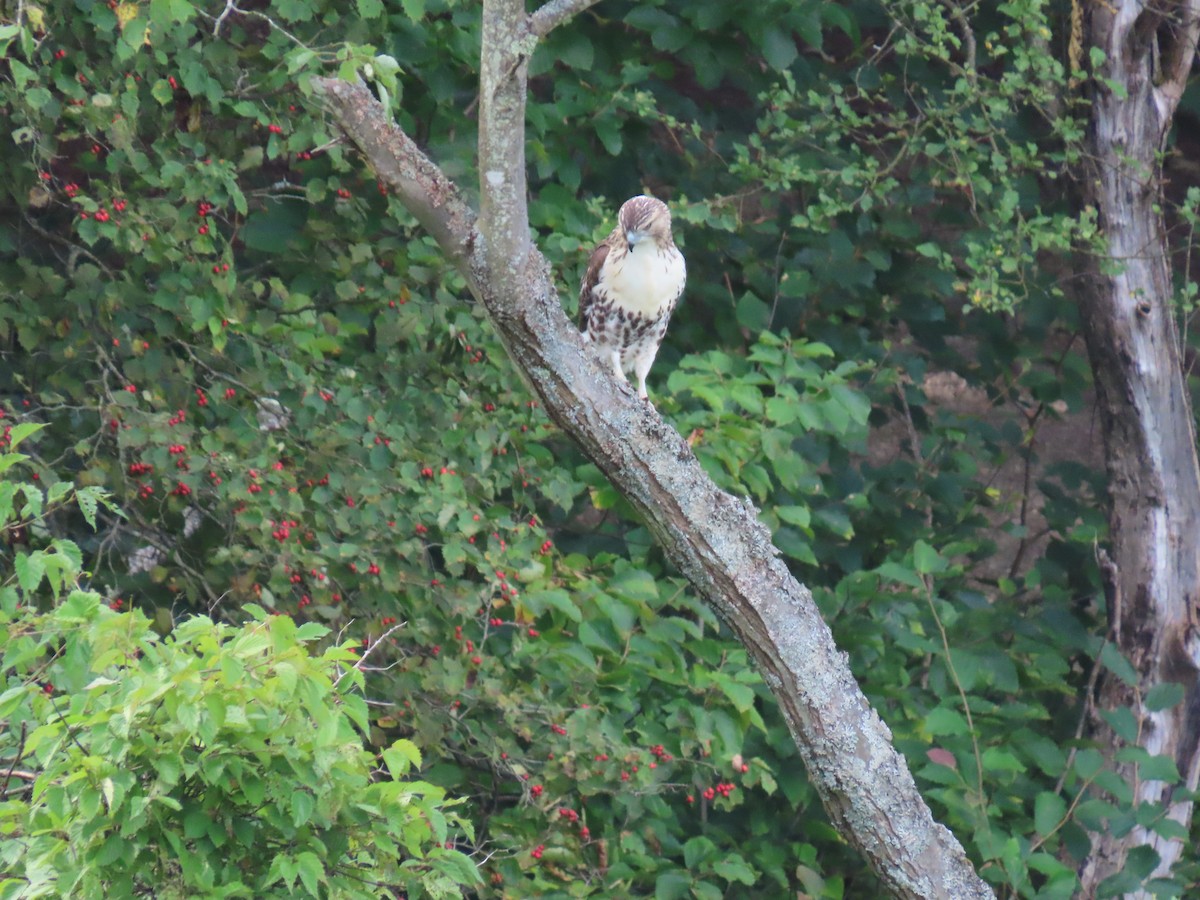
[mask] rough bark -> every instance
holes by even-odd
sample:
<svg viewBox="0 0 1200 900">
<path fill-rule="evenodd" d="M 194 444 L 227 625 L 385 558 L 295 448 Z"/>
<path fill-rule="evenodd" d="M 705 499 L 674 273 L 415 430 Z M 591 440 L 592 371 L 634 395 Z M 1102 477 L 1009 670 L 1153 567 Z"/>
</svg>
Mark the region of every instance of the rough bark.
<svg viewBox="0 0 1200 900">
<path fill-rule="evenodd" d="M 1200 486 L 1192 411 L 1181 372 L 1172 298 L 1172 282 L 1162 215 L 1160 151 L 1195 57 L 1198 2 L 1145 5 L 1138 0 L 1086 4 L 1090 45 L 1101 48 L 1108 58 L 1094 75 L 1090 135 L 1093 164 L 1086 185 L 1087 199 L 1097 210 L 1104 248 L 1092 261 L 1081 310 L 1100 408 L 1109 482 L 1111 559 L 1102 567 L 1108 584 L 1110 637 L 1138 672 L 1135 686 L 1109 675 L 1100 683 L 1099 709 L 1132 708 L 1138 724 L 1138 744 L 1150 753 L 1173 758 L 1188 789 L 1196 788 L 1200 757 L 1197 740 L 1200 735 L 1200 633 L 1197 629 L 1197 604 L 1200 600 Z M 1092 851 L 1081 871 L 1083 896 L 1095 896 L 1101 881 L 1125 869 L 1131 849 L 1146 843 L 1161 857 L 1153 875 L 1167 875 L 1183 846 L 1140 826 L 1121 834 L 1116 828 L 1092 835 Z M 1097 735 L 1108 747 L 1116 770 L 1133 789 L 1135 805 L 1161 804 L 1186 832 L 1192 813 L 1191 801 L 1172 801 L 1171 785 L 1140 779 L 1133 763 L 1116 759 L 1124 742 L 1105 725 L 1097 725 Z M 1149 690 L 1167 681 L 1184 685 L 1186 700 L 1172 709 L 1152 711 L 1143 702 Z"/>
<path fill-rule="evenodd" d="M 471 291 L 484 305 L 510 355 L 550 414 L 637 508 L 671 560 L 744 643 L 779 702 L 810 775 L 835 826 L 864 856 L 889 891 L 902 898 L 991 898 L 953 834 L 934 821 L 885 725 L 869 706 L 807 590 L 788 573 L 751 503 L 721 492 L 705 474 L 684 439 L 649 406 L 617 383 L 586 349 L 561 308 L 546 261 L 530 242 L 526 206 L 524 143 L 526 65 L 539 36 L 590 4 L 585 0 L 554 0 L 527 17 L 523 0 L 490 0 L 484 3 L 480 112 L 481 211 L 477 221 L 455 187 L 386 117 L 364 86 L 328 80 L 317 83 L 337 120 L 388 185 L 436 237 L 467 278 Z"/>
</svg>

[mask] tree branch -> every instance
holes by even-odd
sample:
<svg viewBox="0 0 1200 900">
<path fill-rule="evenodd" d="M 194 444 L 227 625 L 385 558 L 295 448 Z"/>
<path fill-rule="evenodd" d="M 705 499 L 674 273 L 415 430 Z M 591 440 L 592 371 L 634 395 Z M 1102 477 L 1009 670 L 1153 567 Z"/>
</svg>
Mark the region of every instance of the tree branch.
<svg viewBox="0 0 1200 900">
<path fill-rule="evenodd" d="M 531 292 L 526 266 L 531 248 L 529 236 L 525 155 L 525 114 L 528 60 L 536 46 L 536 37 L 528 31 L 524 0 L 483 0 L 478 153 L 480 177 L 480 230 L 487 238 L 484 255 L 486 275 L 497 292 L 508 294 L 519 307 Z"/>
<path fill-rule="evenodd" d="M 364 113 L 374 101 L 364 86 L 317 80 L 340 123 L 385 181 L 432 231 L 466 276 L 514 361 L 550 415 L 636 507 L 670 559 L 745 645 L 779 702 L 812 781 L 836 827 L 866 858 L 885 886 L 899 898 L 992 898 L 951 832 L 934 821 L 888 731 L 865 699 L 807 589 L 789 574 L 751 503 L 720 491 L 703 470 L 684 439 L 649 406 L 624 389 L 585 346 L 563 311 L 546 261 L 530 243 L 525 192 L 524 130 L 525 66 L 533 47 L 521 0 L 488 0 L 485 4 L 481 83 L 480 163 L 482 204 L 478 237 L 453 185 L 379 111 Z M 571 7 L 554 1 L 542 9 Z"/>
<path fill-rule="evenodd" d="M 388 120 L 385 110 L 361 82 L 354 84 L 331 78 L 314 79 L 314 86 L 329 100 L 328 107 L 343 130 L 356 141 L 381 180 L 397 195 L 403 204 L 435 239 L 457 267 L 466 271 L 466 261 L 471 255 L 478 237 L 475 213 L 464 200 L 458 187 L 423 153 L 406 133 Z"/>
<path fill-rule="evenodd" d="M 550 0 L 529 16 L 529 30 L 538 37 L 543 37 L 555 28 L 587 9 L 596 4 L 600 0 Z"/>
</svg>

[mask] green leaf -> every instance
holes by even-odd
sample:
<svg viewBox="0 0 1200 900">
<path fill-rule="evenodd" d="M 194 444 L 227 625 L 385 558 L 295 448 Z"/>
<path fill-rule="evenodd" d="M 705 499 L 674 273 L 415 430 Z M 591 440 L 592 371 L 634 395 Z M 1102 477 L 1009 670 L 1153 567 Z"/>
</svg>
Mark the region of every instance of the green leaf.
<svg viewBox="0 0 1200 900">
<path fill-rule="evenodd" d="M 291 822 L 298 828 L 309 822 L 315 809 L 316 803 L 315 799 L 309 791 L 301 789 L 293 792 L 291 798 Z"/>
<path fill-rule="evenodd" d="M 805 529 L 809 527 L 811 522 L 811 512 L 807 507 L 797 506 L 783 506 L 775 508 L 774 512 L 781 520 L 788 523 Z"/>
<path fill-rule="evenodd" d="M 919 589 L 924 589 L 924 583 L 922 579 L 913 568 L 893 561 L 888 561 L 879 566 L 875 571 L 884 579 L 893 581 Z"/>
<path fill-rule="evenodd" d="M 8 436 L 9 440 L 8 449 L 15 449 L 24 439 L 46 427 L 44 423 L 23 422 L 12 426 L 11 431 Z"/>
<path fill-rule="evenodd" d="M 1093 748 L 1083 748 L 1076 754 L 1074 762 L 1074 769 L 1081 778 L 1088 780 L 1094 778 L 1103 765 L 1103 758 L 1099 751 Z"/>
<path fill-rule="evenodd" d="M 329 628 L 316 622 L 307 622 L 299 626 L 296 632 L 295 639 L 300 642 L 308 642 L 318 640 L 331 633 Z"/>
<path fill-rule="evenodd" d="M 1141 779 L 1148 781 L 1155 780 L 1174 784 L 1178 784 L 1183 780 L 1174 759 L 1168 756 L 1159 754 L 1150 756 L 1139 764 L 1138 774 Z"/>
<path fill-rule="evenodd" d="M 555 609 L 563 613 L 572 621 L 577 623 L 582 621 L 582 613 L 567 592 L 560 589 L 549 589 L 540 591 L 533 591 L 522 598 L 522 604 L 536 616 L 541 615 L 549 609 Z"/>
<path fill-rule="evenodd" d="M 36 80 L 36 73 L 27 66 L 11 56 L 7 60 L 9 69 L 16 87 L 18 91 L 23 91 L 29 83 Z"/>
<path fill-rule="evenodd" d="M 1184 686 L 1176 682 L 1163 682 L 1152 687 L 1146 692 L 1143 702 L 1144 707 L 1151 712 L 1156 712 L 1174 707 L 1183 701 L 1185 694 Z"/>
<path fill-rule="evenodd" d="M 18 583 L 25 592 L 32 594 L 40 584 L 45 574 L 45 554 L 39 550 L 30 555 L 19 553 L 15 557 L 14 566 L 18 579 Z"/>
<path fill-rule="evenodd" d="M 758 874 L 740 857 L 735 854 L 716 862 L 713 867 L 715 873 L 730 882 L 737 882 L 748 886 L 755 885 L 758 881 Z"/>
<path fill-rule="evenodd" d="M 783 71 L 789 68 L 798 56 L 798 52 L 795 41 L 791 35 L 775 27 L 768 27 L 764 33 L 761 45 L 764 57 L 769 65 L 777 71 Z"/>
<path fill-rule="evenodd" d="M 1025 771 L 1025 767 L 1011 751 L 997 747 L 989 747 L 982 755 L 983 766 L 985 771 L 994 772 L 1010 772 L 1017 773 Z"/>
<path fill-rule="evenodd" d="M 419 769 L 422 764 L 422 756 L 415 744 L 405 739 L 399 739 L 380 753 L 390 773 L 394 779 L 401 779 L 413 768 Z"/>
<path fill-rule="evenodd" d="M 301 881 L 311 896 L 316 897 L 320 895 L 319 884 L 326 881 L 324 866 L 319 857 L 313 852 L 305 851 L 298 854 L 296 858 L 297 870 Z"/>
<path fill-rule="evenodd" d="M 681 900 L 690 896 L 692 879 L 688 874 L 677 871 L 668 871 L 659 875 L 655 882 L 655 900 Z"/>
<path fill-rule="evenodd" d="M 736 316 L 739 325 L 752 331 L 757 332 L 767 328 L 770 320 L 771 309 L 769 305 L 760 298 L 749 292 L 745 292 L 739 299 L 736 306 Z"/>
<path fill-rule="evenodd" d="M 0 481 L 0 525 L 7 524 L 12 517 L 13 512 L 14 500 L 16 492 L 16 485 L 11 482 L 5 481 Z M 11 459 L 14 457 L 11 456 L 7 457 L 0 457 L 0 470 L 5 459 Z"/>
<path fill-rule="evenodd" d="M 99 503 L 106 498 L 105 492 L 99 487 L 90 486 L 78 489 L 75 496 L 76 501 L 87 523 L 94 531 L 96 528 L 96 515 Z"/>
<path fill-rule="evenodd" d="M 716 844 L 708 838 L 703 836 L 697 836 L 688 840 L 684 845 L 684 861 L 689 870 L 695 870 L 703 862 L 714 857 L 718 852 Z"/>
<path fill-rule="evenodd" d="M 584 31 L 579 29 L 569 29 L 561 40 L 559 51 L 559 58 L 570 67 L 585 71 L 590 70 L 594 63 L 594 50 L 592 42 Z"/>
<path fill-rule="evenodd" d="M 1036 796 L 1034 807 L 1034 823 L 1035 829 L 1039 835 L 1046 836 L 1054 832 L 1062 822 L 1066 813 L 1066 802 L 1060 795 L 1043 791 Z"/>
<path fill-rule="evenodd" d="M 937 737 L 942 736 L 965 735 L 969 733 L 969 728 L 966 720 L 963 715 L 956 710 L 943 707 L 939 707 L 928 714 L 925 720 L 925 730 L 932 736 Z"/>
<path fill-rule="evenodd" d="M 1124 683 L 1130 687 L 1136 686 L 1138 682 L 1137 672 L 1114 644 L 1107 642 L 1103 645 L 1099 658 L 1101 663 Z"/>
<path fill-rule="evenodd" d="M 1137 720 L 1132 710 L 1127 707 L 1119 707 L 1112 710 L 1101 710 L 1100 714 L 1115 732 L 1119 736 L 1125 741 L 1131 743 L 1136 743 L 1139 730 Z"/>
<path fill-rule="evenodd" d="M 764 408 L 762 394 L 758 387 L 744 382 L 735 382 L 728 388 L 731 399 L 745 410 L 755 416 L 761 416 Z"/>
<path fill-rule="evenodd" d="M 918 540 L 913 547 L 913 554 L 914 566 L 917 572 L 923 575 L 929 575 L 939 573 L 946 569 L 946 562 L 934 548 L 922 540 Z"/>
<path fill-rule="evenodd" d="M 714 678 L 714 682 L 717 686 L 739 712 L 744 713 L 753 708 L 755 700 L 755 691 L 747 685 L 737 683 L 725 676 L 719 675 Z"/>
<path fill-rule="evenodd" d="M 287 251 L 300 234 L 307 217 L 307 205 L 297 201 L 278 200 L 268 202 L 261 212 L 253 213 L 249 216 L 241 232 L 241 237 L 248 247 L 270 254 L 281 254 Z"/>
<path fill-rule="evenodd" d="M 596 135 L 600 140 L 608 154 L 612 156 L 619 156 L 623 149 L 623 140 L 621 132 L 621 124 L 618 119 L 610 115 L 605 115 L 593 120 Z"/>
<path fill-rule="evenodd" d="M 1130 849 L 1126 859 L 1126 871 L 1132 872 L 1138 879 L 1143 879 L 1149 876 L 1161 861 L 1161 857 L 1153 847 L 1143 844 Z"/>
</svg>

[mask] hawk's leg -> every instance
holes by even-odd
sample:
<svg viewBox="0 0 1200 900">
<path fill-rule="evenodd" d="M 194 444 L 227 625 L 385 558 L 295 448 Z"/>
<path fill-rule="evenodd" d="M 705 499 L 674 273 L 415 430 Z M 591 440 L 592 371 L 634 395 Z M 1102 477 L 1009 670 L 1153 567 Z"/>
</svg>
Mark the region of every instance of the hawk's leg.
<svg viewBox="0 0 1200 900">
<path fill-rule="evenodd" d="M 634 369 L 638 383 L 638 397 L 644 400 L 648 400 L 648 394 L 646 386 L 646 378 L 655 359 L 658 349 L 657 344 L 652 343 L 648 348 L 643 350 L 637 354 L 634 360 Z"/>
<path fill-rule="evenodd" d="M 615 349 L 611 351 L 610 357 L 614 373 L 619 382 L 629 383 L 622 369 L 621 360 L 621 353 L 619 349 Z"/>
</svg>

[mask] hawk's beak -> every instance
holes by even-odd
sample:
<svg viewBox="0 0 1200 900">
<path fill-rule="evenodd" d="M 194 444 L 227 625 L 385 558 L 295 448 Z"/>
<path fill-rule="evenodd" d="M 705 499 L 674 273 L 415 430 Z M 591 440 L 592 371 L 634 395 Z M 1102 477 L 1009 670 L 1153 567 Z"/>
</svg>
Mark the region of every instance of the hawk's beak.
<svg viewBox="0 0 1200 900">
<path fill-rule="evenodd" d="M 646 233 L 635 229 L 625 232 L 629 252 L 632 252 L 636 244 L 642 241 L 646 235 Z"/>
</svg>

